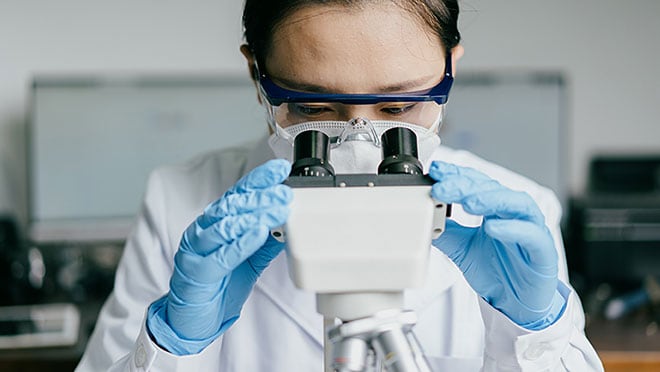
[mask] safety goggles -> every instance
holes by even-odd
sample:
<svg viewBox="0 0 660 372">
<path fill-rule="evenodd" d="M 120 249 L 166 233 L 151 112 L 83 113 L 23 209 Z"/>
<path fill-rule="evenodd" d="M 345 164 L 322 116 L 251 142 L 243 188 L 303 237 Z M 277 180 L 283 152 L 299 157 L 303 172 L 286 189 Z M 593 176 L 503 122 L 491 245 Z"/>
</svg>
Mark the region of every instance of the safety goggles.
<svg viewBox="0 0 660 372">
<path fill-rule="evenodd" d="M 288 89 L 278 85 L 263 71 L 257 70 L 260 96 L 267 109 L 268 121 L 276 132 L 280 129 L 304 123 L 324 121 L 339 121 L 359 117 L 376 120 L 403 122 L 428 128 L 435 123 L 442 110 L 442 106 L 447 102 L 449 92 L 453 83 L 451 55 L 447 55 L 442 80 L 435 86 L 429 89 L 418 91 L 393 94 L 337 94 L 308 92 Z"/>
</svg>

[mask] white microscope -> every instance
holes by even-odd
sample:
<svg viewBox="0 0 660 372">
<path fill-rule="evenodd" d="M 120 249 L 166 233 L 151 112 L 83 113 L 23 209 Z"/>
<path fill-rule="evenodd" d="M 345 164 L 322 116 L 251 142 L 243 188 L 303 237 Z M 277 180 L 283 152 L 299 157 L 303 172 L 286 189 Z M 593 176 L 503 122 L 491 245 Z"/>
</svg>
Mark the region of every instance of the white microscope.
<svg viewBox="0 0 660 372">
<path fill-rule="evenodd" d="M 294 140 L 294 161 L 291 175 L 285 183 L 293 188 L 294 196 L 288 221 L 282 230 L 272 231 L 276 238 L 286 241 L 290 276 L 297 287 L 317 293 L 317 310 L 325 318 L 325 370 L 343 372 L 382 370 L 389 372 L 431 371 L 418 342 L 411 331 L 416 322 L 415 311 L 404 310 L 403 289 L 420 287 L 425 280 L 432 239 L 442 234 L 450 209 L 446 204 L 433 200 L 430 191 L 433 180 L 422 173 L 422 167 L 417 157 L 417 141 L 414 132 L 405 128 L 392 128 L 381 135 L 383 159 L 376 174 L 336 174 L 328 161 L 330 140 L 324 133 L 312 130 L 300 133 Z"/>
</svg>

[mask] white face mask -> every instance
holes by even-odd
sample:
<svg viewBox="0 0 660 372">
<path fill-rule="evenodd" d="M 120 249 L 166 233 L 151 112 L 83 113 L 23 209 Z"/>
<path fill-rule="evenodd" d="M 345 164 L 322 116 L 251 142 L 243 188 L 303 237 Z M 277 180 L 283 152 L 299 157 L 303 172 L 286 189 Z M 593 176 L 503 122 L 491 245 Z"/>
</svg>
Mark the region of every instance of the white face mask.
<svg viewBox="0 0 660 372">
<path fill-rule="evenodd" d="M 378 166 L 382 160 L 382 149 L 380 141 L 381 135 L 387 130 L 392 128 L 401 127 L 412 130 L 417 138 L 418 157 L 422 164 L 426 164 L 434 151 L 440 144 L 440 138 L 437 133 L 443 116 L 441 111 L 435 123 L 429 128 L 403 122 L 371 120 L 356 118 L 349 121 L 330 121 L 308 122 L 295 125 L 286 128 L 276 127 L 276 131 L 270 137 L 268 142 L 276 157 L 293 161 L 293 140 L 299 133 L 310 130 L 315 130 L 325 133 L 331 140 L 331 146 L 329 160 L 334 169 L 336 174 L 367 173 L 377 173 Z"/>
</svg>

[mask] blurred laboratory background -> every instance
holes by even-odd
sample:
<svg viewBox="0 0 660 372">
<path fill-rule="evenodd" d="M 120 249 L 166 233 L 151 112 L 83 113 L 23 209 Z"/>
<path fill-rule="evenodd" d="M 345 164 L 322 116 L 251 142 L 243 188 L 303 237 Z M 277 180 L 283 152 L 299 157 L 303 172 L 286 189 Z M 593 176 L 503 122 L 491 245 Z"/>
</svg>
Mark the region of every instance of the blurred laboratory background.
<svg viewBox="0 0 660 372">
<path fill-rule="evenodd" d="M 0 370 L 71 370 L 79 360 L 101 304 L 112 288 L 114 271 L 141 201 L 148 173 L 157 165 L 183 162 L 203 152 L 255 140 L 267 133 L 265 120 L 239 48 L 241 41 L 241 0 L 160 1 L 0 0 L 0 305 Z M 463 0 L 459 27 L 466 52 L 460 64 L 441 134 L 445 145 L 467 149 L 530 177 L 555 191 L 564 209 L 563 230 L 572 284 L 581 295 L 587 319 L 587 334 L 609 370 L 660 370 L 660 66 L 660 1 L 585 0 L 581 1 Z"/>
</svg>

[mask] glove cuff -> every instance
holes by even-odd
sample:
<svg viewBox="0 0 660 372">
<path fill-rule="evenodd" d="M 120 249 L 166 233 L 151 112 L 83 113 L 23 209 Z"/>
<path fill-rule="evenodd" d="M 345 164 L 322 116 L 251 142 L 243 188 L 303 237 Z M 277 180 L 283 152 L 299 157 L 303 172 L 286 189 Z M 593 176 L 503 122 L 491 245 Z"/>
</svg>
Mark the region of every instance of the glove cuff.
<svg viewBox="0 0 660 372">
<path fill-rule="evenodd" d="M 153 341 L 162 348 L 171 353 L 178 356 L 197 354 L 203 350 L 222 334 L 227 327 L 222 327 L 219 331 L 207 338 L 199 340 L 191 340 L 180 337 L 171 327 L 167 321 L 167 295 L 162 297 L 150 305 L 148 310 L 146 323 L 148 332 Z"/>
<path fill-rule="evenodd" d="M 544 329 L 552 325 L 560 318 L 563 313 L 567 303 L 566 299 L 560 294 L 559 290 L 555 290 L 552 302 L 549 307 L 545 314 L 539 319 L 535 321 L 528 323 L 519 325 L 527 330 L 536 331 Z"/>
</svg>

